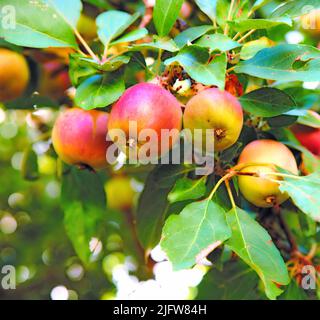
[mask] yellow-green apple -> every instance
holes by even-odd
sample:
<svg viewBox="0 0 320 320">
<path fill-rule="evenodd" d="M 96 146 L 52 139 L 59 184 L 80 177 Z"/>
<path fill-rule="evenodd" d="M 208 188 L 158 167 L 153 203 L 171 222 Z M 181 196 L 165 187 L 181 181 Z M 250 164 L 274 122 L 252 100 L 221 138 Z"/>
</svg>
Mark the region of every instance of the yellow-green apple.
<svg viewBox="0 0 320 320">
<path fill-rule="evenodd" d="M 241 105 L 237 99 L 228 92 L 220 90 L 216 88 L 212 88 L 202 91 L 192 98 L 189 101 L 186 106 L 183 119 L 184 121 L 184 128 L 193 131 L 196 129 L 203 129 L 203 141 L 202 146 L 206 146 L 206 129 L 213 130 L 212 139 L 214 143 L 214 151 L 222 151 L 232 146 L 239 138 L 243 125 L 243 111 Z"/>
<path fill-rule="evenodd" d="M 238 165 L 244 166 L 240 173 L 246 173 L 265 174 L 264 177 L 247 176 L 243 175 L 238 177 L 240 191 L 247 200 L 258 207 L 264 208 L 282 204 L 284 202 L 289 198 L 288 194 L 280 192 L 279 183 L 269 180 L 281 180 L 281 177 L 269 174 L 277 172 L 277 167 L 280 167 L 295 175 L 298 174 L 298 167 L 294 156 L 290 150 L 283 144 L 277 141 L 271 140 L 256 140 L 247 145 L 242 152 L 239 158 Z"/>
</svg>

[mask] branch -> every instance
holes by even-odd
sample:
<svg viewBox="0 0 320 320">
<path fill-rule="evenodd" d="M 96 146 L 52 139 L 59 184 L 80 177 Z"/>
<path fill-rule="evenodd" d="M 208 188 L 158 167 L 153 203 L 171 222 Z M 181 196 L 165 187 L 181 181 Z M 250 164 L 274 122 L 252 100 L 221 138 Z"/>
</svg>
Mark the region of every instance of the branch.
<svg viewBox="0 0 320 320">
<path fill-rule="evenodd" d="M 153 1 L 147 0 L 143 0 L 144 4 L 145 4 L 146 10 L 145 14 L 142 19 L 141 24 L 140 22 L 139 28 L 144 28 L 151 22 L 153 15 Z"/>
<path fill-rule="evenodd" d="M 294 237 L 291 231 L 283 217 L 281 210 L 279 206 L 277 206 L 273 208 L 273 212 L 277 215 L 279 222 L 280 225 L 284 232 L 289 243 L 291 247 L 291 253 L 293 254 L 296 252 L 298 252 L 298 246 Z"/>
</svg>

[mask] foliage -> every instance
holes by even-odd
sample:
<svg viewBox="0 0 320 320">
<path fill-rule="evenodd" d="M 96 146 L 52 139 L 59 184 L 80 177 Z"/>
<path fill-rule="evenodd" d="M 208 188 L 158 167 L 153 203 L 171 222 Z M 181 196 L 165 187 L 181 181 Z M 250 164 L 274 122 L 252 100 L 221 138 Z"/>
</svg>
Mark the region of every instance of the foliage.
<svg viewBox="0 0 320 320">
<path fill-rule="evenodd" d="M 318 248 L 320 214 L 320 157 L 313 154 L 300 144 L 289 128 L 293 123 L 320 129 L 319 120 L 307 111 L 320 111 L 319 89 L 307 89 L 307 84 L 320 80 L 320 35 L 303 29 L 299 20 L 305 7 L 320 8 L 320 1 L 301 0 L 297 1 L 156 0 L 154 8 L 148 1 L 82 0 L 0 0 L 0 8 L 10 5 L 15 7 L 16 28 L 0 28 L 1 46 L 22 53 L 27 57 L 32 77 L 23 97 L 1 103 L 0 124 L 0 178 L 4 183 L 0 191 L 0 265 L 13 264 L 18 268 L 20 277 L 16 293 L 0 293 L 5 298 L 48 298 L 53 287 L 61 283 L 74 288 L 80 298 L 112 298 L 116 295 L 111 270 L 131 256 L 135 267 L 130 271 L 141 280 L 152 278 L 153 261 L 150 252 L 159 244 L 175 270 L 202 266 L 206 273 L 198 289 L 198 299 L 315 299 L 320 296 L 318 274 L 318 290 L 303 290 L 300 285 L 303 267 L 310 264 L 319 271 L 320 252 Z M 97 172 L 86 167 L 66 166 L 53 150 L 50 138 L 54 120 L 60 110 L 67 106 L 109 111 L 125 90 L 136 83 L 155 81 L 176 96 L 183 105 L 200 90 L 216 87 L 236 95 L 245 113 L 243 130 L 238 142 L 231 148 L 215 154 L 215 171 L 207 176 L 196 176 L 195 167 L 186 162 L 146 166 L 122 164 L 120 169 L 110 165 L 107 169 Z M 235 165 L 240 153 L 251 140 L 267 138 L 280 141 L 290 147 L 299 166 L 299 176 L 278 168 L 272 175 L 250 174 L 279 184 L 280 191 L 291 196 L 287 202 L 272 208 L 256 208 L 242 197 L 237 181 L 242 169 Z M 137 198 L 132 207 L 117 211 L 108 207 L 104 184 L 117 175 L 127 176 L 136 188 Z M 51 98 L 40 91 L 42 69 L 48 61 L 59 63 L 59 72 L 68 73 L 73 89 Z M 89 17 L 97 28 L 94 39 L 78 32 L 81 15 Z M 77 281 L 67 277 L 66 270 L 76 264 L 85 272 Z M 18 223 L 17 231 L 7 232 L 3 221 L 6 216 Z M 294 30 L 304 37 L 298 44 L 289 41 Z M 190 84 L 186 89 L 174 85 L 185 80 Z M 22 268 L 27 265 L 29 274 L 23 281 Z"/>
</svg>

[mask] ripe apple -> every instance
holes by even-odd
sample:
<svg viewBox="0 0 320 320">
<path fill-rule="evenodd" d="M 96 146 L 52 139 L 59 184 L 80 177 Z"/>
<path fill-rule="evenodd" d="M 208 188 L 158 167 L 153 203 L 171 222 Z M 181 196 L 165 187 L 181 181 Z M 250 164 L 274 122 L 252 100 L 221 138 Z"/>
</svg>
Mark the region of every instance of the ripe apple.
<svg viewBox="0 0 320 320">
<path fill-rule="evenodd" d="M 292 131 L 299 142 L 306 148 L 316 156 L 320 156 L 320 129 L 318 128 L 314 128 L 307 126 L 299 124 L 296 124 L 291 127 L 291 131 Z M 320 119 L 320 115 L 317 113 L 313 111 L 308 111 L 311 112 L 315 117 Z"/>
<path fill-rule="evenodd" d="M 108 113 L 96 110 L 86 111 L 79 108 L 70 108 L 60 114 L 55 123 L 52 134 L 52 139 L 55 150 L 61 159 L 65 162 L 72 165 L 84 165 L 96 169 L 100 169 L 107 166 L 106 154 L 107 150 L 111 143 L 107 141 L 107 127 L 109 115 Z"/>
<path fill-rule="evenodd" d="M 134 200 L 136 193 L 132 186 L 130 178 L 123 176 L 117 176 L 119 177 L 114 177 L 107 181 L 105 188 L 107 196 L 107 204 L 109 208 L 116 210 L 128 210 L 133 206 Z"/>
<path fill-rule="evenodd" d="M 147 143 L 152 144 L 147 137 L 142 138 L 141 136 L 152 132 L 157 140 L 156 152 L 155 156 L 156 158 L 167 153 L 178 139 L 182 124 L 182 112 L 180 104 L 176 98 L 168 91 L 158 85 L 149 83 L 140 83 L 126 90 L 118 102 L 114 105 L 110 114 L 108 128 L 110 137 L 124 153 L 128 154 L 129 148 L 135 147 L 140 156 L 139 160 L 146 160 L 140 153 L 141 148 Z M 165 129 L 170 130 L 174 130 L 177 134 L 173 134 L 167 146 L 164 145 L 164 139 L 162 139 L 162 135 Z M 114 130 L 121 130 L 125 136 L 125 144 L 115 140 Z M 137 129 L 136 135 L 129 129 L 133 123 Z M 147 154 L 145 158 L 152 158 L 153 155 Z"/>
<path fill-rule="evenodd" d="M 0 102 L 5 102 L 19 97 L 23 94 L 26 89 L 30 79 L 30 73 L 27 61 L 22 55 L 13 51 L 4 48 L 0 48 Z"/>
<path fill-rule="evenodd" d="M 317 10 L 313 10 L 307 14 L 301 16 L 301 21 L 302 29 L 308 33 L 314 36 L 320 36 L 320 9 L 315 9 Z"/>
<path fill-rule="evenodd" d="M 214 151 L 222 151 L 232 146 L 239 138 L 243 125 L 243 111 L 241 106 L 237 99 L 228 92 L 220 90 L 216 88 L 211 88 L 200 92 L 200 93 L 190 99 L 186 106 L 183 121 L 184 119 L 184 127 L 191 130 L 200 129 L 214 129 L 214 137 L 211 138 L 214 140 Z M 203 139 L 206 140 L 205 132 L 203 132 Z M 207 145 L 205 140 L 203 146 Z"/>
<path fill-rule="evenodd" d="M 279 142 L 272 140 L 256 140 L 247 145 L 242 152 L 239 159 L 238 164 L 270 164 L 271 166 L 263 166 L 255 165 L 247 167 L 241 170 L 242 173 L 248 172 L 253 173 L 271 173 L 276 172 L 276 168 L 271 165 L 274 165 L 280 167 L 294 174 L 298 174 L 298 169 L 296 161 L 293 154 L 286 146 Z M 288 194 L 282 193 L 279 189 L 279 184 L 275 182 L 267 180 L 266 178 L 246 176 L 239 176 L 238 178 L 240 191 L 247 200 L 258 207 L 266 208 L 281 204 L 289 198 Z M 274 180 L 281 180 L 281 178 L 274 176 L 268 176 Z"/>
<path fill-rule="evenodd" d="M 51 98 L 55 100 L 62 99 L 65 95 L 66 90 L 71 87 L 71 82 L 69 76 L 68 71 L 63 64 L 58 61 L 52 61 L 45 63 L 42 67 L 40 78 L 40 82 L 39 91 L 40 94 Z"/>
</svg>

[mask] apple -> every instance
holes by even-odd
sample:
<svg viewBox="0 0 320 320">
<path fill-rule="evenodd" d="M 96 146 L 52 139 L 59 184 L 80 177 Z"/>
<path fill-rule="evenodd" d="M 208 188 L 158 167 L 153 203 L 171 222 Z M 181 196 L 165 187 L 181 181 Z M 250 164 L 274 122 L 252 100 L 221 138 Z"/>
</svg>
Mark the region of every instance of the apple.
<svg viewBox="0 0 320 320">
<path fill-rule="evenodd" d="M 120 99 L 112 108 L 110 115 L 108 127 L 110 137 L 124 153 L 128 154 L 129 148 L 136 148 L 137 152 L 140 156 L 138 160 L 142 161 L 149 157 L 153 159 L 153 154 L 146 154 L 145 158 L 140 152 L 141 148 L 147 143 L 152 145 L 152 142 L 147 141 L 148 132 L 152 133 L 157 140 L 154 145 L 156 154 L 154 155 L 155 159 L 167 153 L 178 140 L 180 131 L 182 126 L 182 112 L 180 104 L 176 98 L 168 91 L 158 85 L 150 83 L 140 83 L 126 90 Z M 175 130 L 167 146 L 164 145 L 162 137 L 164 130 Z M 125 139 L 124 143 L 117 141 L 113 130 L 120 130 L 125 135 Z M 132 124 L 137 128 L 135 135 L 130 128 Z M 145 137 L 140 136 L 145 135 Z"/>
<path fill-rule="evenodd" d="M 109 114 L 105 112 L 94 110 L 86 111 L 79 108 L 72 108 L 64 111 L 59 115 L 54 125 L 52 135 L 52 140 L 55 150 L 61 159 L 65 162 L 72 165 L 87 166 L 96 169 L 101 169 L 107 167 L 106 152 L 111 143 L 107 141 L 107 129 Z"/>
<path fill-rule="evenodd" d="M 243 125 L 243 111 L 241 105 L 236 97 L 225 91 L 222 91 L 216 88 L 212 88 L 202 91 L 190 99 L 186 106 L 183 119 L 184 121 L 184 128 L 193 131 L 196 129 L 213 129 L 214 137 L 212 136 L 215 151 L 222 151 L 232 146 L 239 138 Z M 203 138 L 206 140 L 205 132 L 203 132 Z M 203 147 L 206 145 L 206 141 L 204 141 Z"/>
<path fill-rule="evenodd" d="M 105 188 L 107 196 L 107 204 L 110 209 L 119 210 L 128 210 L 133 206 L 136 193 L 131 184 L 131 179 L 125 176 L 116 176 L 107 181 Z"/>
<path fill-rule="evenodd" d="M 30 73 L 27 61 L 22 55 L 18 53 L 4 48 L 0 48 L 0 102 L 4 102 L 12 100 L 20 97 L 25 91 L 28 85 L 30 78 Z"/>
<path fill-rule="evenodd" d="M 316 156 L 320 156 L 320 130 L 319 128 L 315 128 L 300 124 L 296 124 L 291 127 L 291 131 L 292 131 L 299 142 L 306 148 Z M 319 119 L 320 121 L 320 115 L 317 113 L 313 111 L 309 111 L 314 117 Z"/>
<path fill-rule="evenodd" d="M 271 140 L 257 140 L 250 143 L 245 147 L 240 156 L 238 161 L 238 165 L 243 165 L 248 164 L 249 166 L 242 169 L 240 173 L 275 173 L 277 170 L 275 166 L 281 167 L 295 175 L 298 175 L 298 167 L 294 156 L 290 150 L 283 144 L 277 141 Z M 265 208 L 281 204 L 289 198 L 288 194 L 280 192 L 278 182 L 271 181 L 266 178 L 249 176 L 238 176 L 239 188 L 243 196 L 251 203 L 258 207 Z M 269 177 L 273 180 L 280 180 L 280 177 L 271 175 Z M 259 163 L 264 164 L 270 164 L 270 166 L 263 165 L 259 166 Z"/>
</svg>

